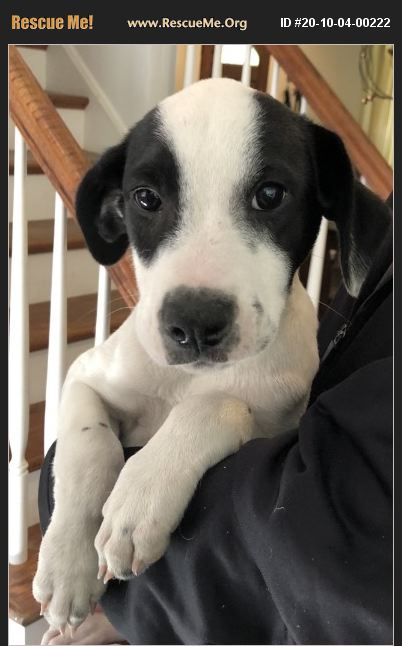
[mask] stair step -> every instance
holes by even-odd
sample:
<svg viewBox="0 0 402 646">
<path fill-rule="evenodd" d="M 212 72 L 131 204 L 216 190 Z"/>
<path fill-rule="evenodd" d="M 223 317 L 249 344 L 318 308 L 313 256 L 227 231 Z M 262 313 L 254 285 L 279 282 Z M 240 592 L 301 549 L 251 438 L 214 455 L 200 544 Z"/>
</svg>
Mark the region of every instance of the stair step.
<svg viewBox="0 0 402 646">
<path fill-rule="evenodd" d="M 9 618 L 23 626 L 27 626 L 40 619 L 40 606 L 32 596 L 32 582 L 36 571 L 38 554 L 41 540 L 41 533 L 39 525 L 34 525 L 28 529 L 28 561 L 20 565 L 9 565 Z"/>
<path fill-rule="evenodd" d="M 97 294 L 89 294 L 87 295 L 79 296 L 68 298 L 67 303 L 67 343 L 71 343 L 94 337 L 95 329 Z M 29 307 L 30 339 L 30 351 L 32 352 L 47 348 L 48 343 L 50 302 L 33 303 Z M 118 291 L 111 291 L 111 323 L 110 328 L 112 332 L 118 328 L 124 321 L 130 312 Z"/>
<path fill-rule="evenodd" d="M 53 246 L 54 220 L 38 220 L 28 221 L 28 254 L 48 253 L 52 252 Z M 68 218 L 67 223 L 67 248 L 70 250 L 86 248 L 85 240 L 78 224 L 72 218 Z M 9 225 L 9 255 L 11 258 L 12 252 L 12 222 Z"/>
<path fill-rule="evenodd" d="M 20 45 L 16 45 L 20 48 L 33 49 L 44 50 L 46 51 L 48 47 L 48 45 L 30 45 L 22 44 Z"/>
<path fill-rule="evenodd" d="M 69 343 L 92 337 L 94 333 L 96 294 L 68 299 L 68 315 L 69 321 L 68 330 L 68 337 Z M 29 429 L 26 456 L 30 473 L 40 468 L 43 462 L 44 452 L 43 436 L 44 426 L 45 401 L 30 404 L 29 417 Z M 35 312 L 34 318 L 30 316 L 30 322 L 33 327 L 31 334 L 31 349 L 37 350 L 47 346 L 48 336 L 49 303 L 30 305 L 30 315 L 33 308 Z M 111 327 L 111 333 L 123 322 L 130 311 L 125 308 L 125 304 L 116 289 L 111 295 L 112 303 L 111 307 L 112 311 L 123 307 L 120 311 L 112 314 Z M 77 317 L 78 321 L 74 325 L 70 320 Z M 41 324 L 37 323 L 40 317 L 44 319 Z M 85 313 L 81 318 L 80 313 Z"/>
<path fill-rule="evenodd" d="M 74 95 L 52 92 L 47 91 L 47 94 L 56 108 L 63 109 L 76 109 L 81 110 L 86 108 L 89 103 L 89 98 L 84 96 Z"/>
<path fill-rule="evenodd" d="M 39 175 L 43 174 L 43 170 L 30 151 L 27 151 L 27 173 L 31 175 Z M 9 173 L 14 175 L 14 151 L 10 149 L 9 154 Z M 92 163 L 100 156 L 96 153 L 87 151 L 84 151 L 87 156 Z"/>
<path fill-rule="evenodd" d="M 44 457 L 44 426 L 45 402 L 43 401 L 30 405 L 29 416 L 29 430 L 26 457 L 30 472 L 40 469 L 42 465 Z"/>
</svg>

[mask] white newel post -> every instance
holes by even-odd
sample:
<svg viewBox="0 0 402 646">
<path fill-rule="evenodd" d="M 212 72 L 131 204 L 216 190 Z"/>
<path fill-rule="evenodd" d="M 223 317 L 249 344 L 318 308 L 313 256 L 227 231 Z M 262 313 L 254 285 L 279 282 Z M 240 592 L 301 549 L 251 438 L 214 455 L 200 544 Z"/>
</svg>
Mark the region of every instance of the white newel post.
<svg viewBox="0 0 402 646">
<path fill-rule="evenodd" d="M 29 401 L 28 390 L 29 316 L 27 290 L 27 225 L 25 214 L 24 194 L 26 171 L 26 150 L 25 143 L 19 130 L 15 127 L 14 176 L 12 250 L 10 292 L 9 363 L 9 439 L 12 456 L 9 467 L 9 559 L 11 564 L 22 564 L 27 558 L 27 488 L 28 466 L 25 456 L 28 437 L 29 419 Z"/>
<path fill-rule="evenodd" d="M 321 292 L 322 280 L 326 248 L 328 227 L 328 220 L 322 217 L 319 233 L 312 251 L 306 288 L 316 310 L 318 310 Z"/>
<path fill-rule="evenodd" d="M 110 329 L 109 304 L 110 296 L 110 279 L 106 267 L 100 266 L 99 270 L 97 302 L 96 324 L 95 335 L 95 347 L 105 341 L 109 335 Z"/>
<path fill-rule="evenodd" d="M 183 85 L 186 87 L 193 83 L 194 79 L 195 58 L 196 46 L 194 45 L 187 45 L 186 50 L 186 56 L 184 77 L 184 81 Z"/>
<path fill-rule="evenodd" d="M 245 59 L 242 67 L 241 82 L 245 85 L 249 86 L 250 85 L 251 75 L 251 45 L 247 45 L 245 51 Z"/>
<path fill-rule="evenodd" d="M 212 69 L 212 78 L 220 78 L 222 75 L 222 64 L 221 60 L 222 54 L 222 45 L 215 45 L 214 48 L 213 62 Z"/>
<path fill-rule="evenodd" d="M 275 59 L 271 58 L 272 64 L 272 70 L 270 86 L 269 93 L 273 98 L 278 99 L 279 87 L 279 76 L 280 68 L 278 63 Z"/>
<path fill-rule="evenodd" d="M 46 396 L 44 430 L 44 448 L 45 454 L 57 436 L 58 412 L 61 392 L 65 374 L 65 365 L 67 338 L 67 302 L 66 279 L 67 231 L 67 216 L 66 209 L 60 196 L 56 192 L 55 201 L 54 232 L 52 270 L 48 352 L 48 359 L 46 385 Z"/>
</svg>

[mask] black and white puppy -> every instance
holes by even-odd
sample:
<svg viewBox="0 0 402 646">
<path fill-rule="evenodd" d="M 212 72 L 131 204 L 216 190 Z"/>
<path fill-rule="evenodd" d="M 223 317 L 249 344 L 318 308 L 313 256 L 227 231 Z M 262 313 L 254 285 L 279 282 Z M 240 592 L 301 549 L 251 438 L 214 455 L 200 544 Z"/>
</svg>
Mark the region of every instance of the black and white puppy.
<svg viewBox="0 0 402 646">
<path fill-rule="evenodd" d="M 125 579 L 161 558 L 204 471 L 252 438 L 273 435 L 296 427 L 307 404 L 311 383 L 318 366 L 315 312 L 296 272 L 314 244 L 322 215 L 335 221 L 339 230 L 344 278 L 350 292 L 356 296 L 368 270 L 372 253 L 387 224 L 388 211 L 373 194 L 356 182 L 343 144 L 336 135 L 296 115 L 271 98 L 229 79 L 204 80 L 166 99 L 131 130 L 123 142 L 108 151 L 86 175 L 77 194 L 77 214 L 91 252 L 100 264 L 113 264 L 131 247 L 141 300 L 123 325 L 103 344 L 83 354 L 70 369 L 63 389 L 55 464 L 55 511 L 42 544 L 33 588 L 36 599 L 46 606 L 45 615 L 52 626 L 81 623 L 111 576 Z M 122 447 L 146 445 L 124 465 Z"/>
</svg>

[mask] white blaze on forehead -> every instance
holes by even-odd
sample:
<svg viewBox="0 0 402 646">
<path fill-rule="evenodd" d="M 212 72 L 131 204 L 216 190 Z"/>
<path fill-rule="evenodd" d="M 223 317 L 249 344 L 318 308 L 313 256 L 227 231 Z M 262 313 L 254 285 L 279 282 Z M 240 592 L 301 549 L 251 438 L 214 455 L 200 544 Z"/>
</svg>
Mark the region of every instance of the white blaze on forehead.
<svg viewBox="0 0 402 646">
<path fill-rule="evenodd" d="M 194 209 L 203 211 L 204 219 L 207 211 L 221 209 L 224 204 L 228 209 L 228 202 L 236 185 L 243 182 L 248 173 L 252 172 L 252 162 L 256 153 L 254 146 L 257 130 L 257 105 L 253 98 L 254 91 L 238 82 L 228 79 L 211 79 L 199 82 L 164 100 L 159 107 L 162 120 L 162 128 L 177 157 L 180 169 L 180 187 L 185 206 L 189 206 L 193 210 L 192 219 L 198 215 Z"/>
</svg>

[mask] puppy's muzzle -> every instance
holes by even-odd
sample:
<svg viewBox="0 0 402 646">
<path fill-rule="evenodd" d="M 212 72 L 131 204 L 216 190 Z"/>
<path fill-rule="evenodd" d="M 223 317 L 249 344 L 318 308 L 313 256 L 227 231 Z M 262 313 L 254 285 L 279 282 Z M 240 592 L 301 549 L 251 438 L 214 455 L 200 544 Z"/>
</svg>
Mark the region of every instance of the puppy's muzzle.
<svg viewBox="0 0 402 646">
<path fill-rule="evenodd" d="M 235 299 L 221 291 L 204 288 L 198 289 L 180 287 L 166 294 L 159 315 L 160 331 L 168 358 L 170 364 L 222 362 L 227 360 L 228 353 L 236 341 L 235 322 L 237 308 Z"/>
</svg>

